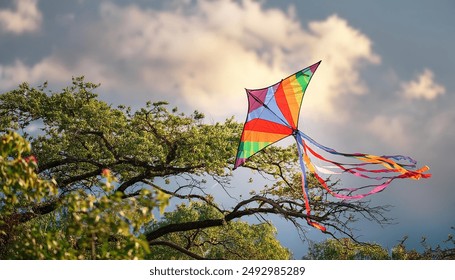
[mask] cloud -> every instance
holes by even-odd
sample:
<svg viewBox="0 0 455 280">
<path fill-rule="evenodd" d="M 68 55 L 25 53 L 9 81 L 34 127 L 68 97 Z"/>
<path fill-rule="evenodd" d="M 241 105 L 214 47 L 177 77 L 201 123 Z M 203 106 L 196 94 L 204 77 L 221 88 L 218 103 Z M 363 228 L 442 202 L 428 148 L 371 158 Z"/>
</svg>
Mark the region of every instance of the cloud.
<svg viewBox="0 0 455 280">
<path fill-rule="evenodd" d="M 14 0 L 14 9 L 8 9 L 0 10 L 0 31 L 8 32 L 15 34 L 20 34 L 28 32 L 33 32 L 39 30 L 41 25 L 42 19 L 42 15 L 40 11 L 37 6 L 38 0 Z"/>
<path fill-rule="evenodd" d="M 244 88 L 263 88 L 300 69 L 322 59 L 322 63 L 312 81 L 304 105 L 306 115 L 316 118 L 322 116 L 328 120 L 338 120 L 342 119 L 336 104 L 337 98 L 365 93 L 369 90 L 361 79 L 360 70 L 363 65 L 380 63 L 380 57 L 372 51 L 372 41 L 337 15 L 333 15 L 324 20 L 310 22 L 307 27 L 303 27 L 292 9 L 286 11 L 264 8 L 260 2 L 210 1 L 198 1 L 194 4 L 174 3 L 171 8 L 157 9 L 144 9 L 135 5 L 121 6 L 106 1 L 100 4 L 100 17 L 95 22 L 81 23 L 73 37 L 85 44 L 81 47 L 69 50 L 59 50 L 35 65 L 28 67 L 19 61 L 12 65 L 0 66 L 0 79 L 8 85 L 13 82 L 60 79 L 65 75 L 71 76 L 83 74 L 93 82 L 101 82 L 103 91 L 116 91 L 118 96 L 130 101 L 130 96 L 134 94 L 135 100 L 162 99 L 183 104 L 192 109 L 198 109 L 216 118 L 229 116 L 233 114 L 244 116 L 246 100 Z M 12 74 L 18 70 L 18 77 Z"/>
<path fill-rule="evenodd" d="M 48 79 L 52 79 L 54 81 L 62 81 L 63 78 L 67 80 L 71 77 L 71 73 L 62 64 L 55 60 L 56 59 L 51 57 L 45 59 L 31 67 L 24 64 L 21 60 L 17 60 L 11 65 L 4 66 L 0 64 L 0 82 L 4 88 L 11 88 L 16 86 L 22 82 L 43 82 Z"/>
<path fill-rule="evenodd" d="M 287 12 L 275 9 L 265 9 L 257 2 L 214 1 L 210 2 L 200 1 L 190 8 L 162 11 L 144 10 L 135 6 L 121 7 L 105 2 L 101 7 L 101 20 L 104 25 L 112 27 L 105 34 L 105 39 L 113 49 L 113 55 L 123 60 L 138 61 L 140 83 L 171 96 L 176 92 L 191 106 L 199 108 L 213 115 L 243 114 L 245 101 L 243 87 L 254 88 L 270 85 L 293 72 L 322 59 L 323 62 L 311 85 L 312 95 L 307 98 L 307 110 L 311 116 L 325 115 L 332 119 L 341 119 L 333 103 L 336 97 L 351 94 L 359 94 L 367 92 L 367 87 L 361 82 L 360 71 L 361 62 L 379 63 L 380 57 L 372 52 L 372 43 L 369 38 L 348 24 L 346 20 L 334 15 L 322 21 L 311 22 L 307 29 L 302 26 L 291 10 Z"/>
<path fill-rule="evenodd" d="M 76 64 L 68 65 L 59 57 L 56 55 L 52 55 L 43 59 L 32 66 L 25 65 L 21 60 L 16 60 L 12 65 L 0 65 L 0 83 L 2 87 L 6 89 L 13 88 L 23 82 L 43 84 L 41 83 L 48 81 L 55 85 L 63 85 L 71 81 L 71 77 L 82 76 L 90 77 L 89 81 L 115 86 L 115 82 L 105 80 L 112 77 L 104 72 L 108 72 L 107 71 L 102 64 L 94 63 L 89 59 L 82 56 Z M 112 87 L 105 87 L 108 89 L 112 89 Z"/>
<path fill-rule="evenodd" d="M 350 113 L 336 108 L 340 106 L 336 102 L 342 97 L 350 95 L 358 95 L 368 93 L 368 86 L 362 81 L 360 73 L 361 69 L 363 63 L 376 64 L 380 63 L 380 59 L 379 55 L 375 54 L 372 49 L 372 41 L 358 30 L 350 26 L 347 21 L 336 15 L 333 15 L 323 21 L 309 22 L 309 31 L 307 35 L 302 37 L 302 48 L 307 46 L 309 55 L 315 59 L 319 58 L 323 60 L 323 63 L 314 77 L 312 81 L 311 90 L 315 97 L 309 95 L 306 101 L 309 108 L 318 108 L 319 114 L 328 114 L 331 120 L 343 120 Z"/>
<path fill-rule="evenodd" d="M 402 83 L 401 86 L 401 92 L 403 92 L 405 97 L 409 99 L 421 99 L 432 100 L 441 95 L 445 93 L 445 87 L 439 84 L 434 81 L 434 75 L 432 71 L 426 68 L 416 79 L 411 81 Z"/>
<path fill-rule="evenodd" d="M 394 148 L 406 151 L 412 143 L 412 133 L 410 133 L 409 129 L 412 125 L 412 120 L 405 116 L 401 115 L 390 116 L 378 115 L 370 122 L 366 128 L 369 132 L 380 140 L 385 144 Z"/>
</svg>

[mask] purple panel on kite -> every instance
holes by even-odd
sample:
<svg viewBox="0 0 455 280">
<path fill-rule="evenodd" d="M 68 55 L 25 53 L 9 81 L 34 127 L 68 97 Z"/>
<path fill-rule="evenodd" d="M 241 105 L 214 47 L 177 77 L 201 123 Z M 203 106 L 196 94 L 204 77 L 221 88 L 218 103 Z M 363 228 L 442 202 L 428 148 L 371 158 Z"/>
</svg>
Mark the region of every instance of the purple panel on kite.
<svg viewBox="0 0 455 280">
<path fill-rule="evenodd" d="M 266 97 L 264 101 L 264 106 L 259 107 L 254 110 L 249 112 L 247 116 L 247 121 L 258 118 L 285 125 L 286 126 L 290 126 L 286 119 L 280 110 L 276 102 L 274 94 L 276 90 L 277 86 L 273 86 L 266 88 L 267 92 Z M 255 104 L 259 104 L 257 101 Z"/>
<path fill-rule="evenodd" d="M 267 88 L 263 89 L 257 90 L 249 90 L 247 89 L 248 98 L 249 106 L 249 112 L 250 112 L 262 106 L 265 100 L 265 99 L 267 92 Z"/>
<path fill-rule="evenodd" d="M 320 62 L 314 64 L 309 67 L 311 72 L 314 73 L 315 73 L 316 70 L 320 64 L 321 61 L 318 61 Z M 303 70 L 302 71 L 302 72 L 306 70 L 305 69 Z"/>
<path fill-rule="evenodd" d="M 235 164 L 234 169 L 243 164 L 248 159 L 244 158 L 237 158 Z"/>
</svg>

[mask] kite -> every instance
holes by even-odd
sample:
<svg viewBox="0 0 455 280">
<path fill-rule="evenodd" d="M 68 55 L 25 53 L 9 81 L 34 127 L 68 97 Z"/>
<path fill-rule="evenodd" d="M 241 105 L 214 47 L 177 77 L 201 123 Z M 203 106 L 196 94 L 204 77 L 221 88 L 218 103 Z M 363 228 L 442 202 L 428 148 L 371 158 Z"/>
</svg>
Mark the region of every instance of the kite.
<svg viewBox="0 0 455 280">
<path fill-rule="evenodd" d="M 325 232 L 326 228 L 311 219 L 311 209 L 309 201 L 308 185 L 306 169 L 313 174 L 320 184 L 330 195 L 343 200 L 352 199 L 360 199 L 384 190 L 396 179 L 418 179 L 431 177 L 430 173 L 423 173 L 429 170 L 428 165 L 416 170 L 416 161 L 409 157 L 401 155 L 385 156 L 379 156 L 361 153 L 342 153 L 320 144 L 298 129 L 299 116 L 304 95 L 311 79 L 321 62 L 316 63 L 293 74 L 277 83 L 263 89 L 246 89 L 248 100 L 248 112 L 241 136 L 234 165 L 234 170 L 242 165 L 252 156 L 267 147 L 289 136 L 293 136 L 296 141 L 300 167 L 302 172 L 302 189 L 307 215 L 306 219 L 309 225 Z M 351 174 L 355 176 L 377 182 L 377 183 L 355 188 L 331 189 L 320 173 L 329 175 L 342 174 Z M 328 158 L 329 156 L 342 157 L 346 161 L 339 161 Z M 316 165 L 315 160 L 324 164 L 324 166 Z"/>
</svg>

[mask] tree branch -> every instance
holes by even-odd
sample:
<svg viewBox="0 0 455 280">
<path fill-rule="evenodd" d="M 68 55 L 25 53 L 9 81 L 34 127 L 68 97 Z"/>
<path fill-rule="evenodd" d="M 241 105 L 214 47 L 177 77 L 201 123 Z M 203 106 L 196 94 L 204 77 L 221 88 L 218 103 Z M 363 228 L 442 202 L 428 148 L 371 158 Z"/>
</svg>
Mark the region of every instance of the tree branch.
<svg viewBox="0 0 455 280">
<path fill-rule="evenodd" d="M 61 181 L 62 182 L 57 182 L 59 187 L 60 188 L 65 187 L 70 184 L 76 182 L 80 181 L 93 177 L 100 175 L 102 171 L 102 169 L 96 169 L 96 170 L 75 176 L 71 177 Z"/>
<path fill-rule="evenodd" d="M 213 227 L 220 226 L 232 220 L 245 216 L 249 216 L 257 214 L 280 214 L 287 218 L 289 217 L 306 219 L 309 215 L 296 211 L 291 211 L 284 209 L 277 203 L 270 199 L 264 197 L 256 196 L 241 202 L 229 213 L 225 215 L 224 218 L 216 219 L 212 219 L 174 224 L 169 224 L 146 234 L 146 239 L 150 242 L 169 233 L 189 231 L 191 230 L 208 228 Z M 263 207 L 249 208 L 242 210 L 239 209 L 250 203 L 259 201 L 266 203 L 273 207 Z M 321 222 L 323 220 L 319 217 L 311 217 L 311 219 Z"/>
<path fill-rule="evenodd" d="M 185 194 L 183 195 L 178 193 L 177 191 L 173 192 L 164 189 L 160 187 L 152 182 L 148 180 L 145 179 L 141 181 L 162 192 L 180 199 L 192 199 L 192 198 L 200 200 L 215 208 L 218 211 L 223 214 L 226 212 L 221 209 L 214 203 L 210 200 L 203 196 L 194 194 Z"/>
<path fill-rule="evenodd" d="M 157 246 L 166 246 L 176 250 L 195 259 L 200 260 L 202 260 L 207 259 L 190 251 L 177 245 L 177 244 L 167 241 L 159 240 L 155 240 L 157 241 L 150 241 L 149 244 L 150 247 Z"/>
<path fill-rule="evenodd" d="M 127 188 L 136 183 L 141 181 L 146 178 L 150 176 L 149 172 L 145 171 L 147 172 L 142 173 L 137 176 L 133 177 L 130 179 L 122 183 L 117 189 L 117 191 L 122 193 L 125 194 L 125 192 L 127 189 Z"/>
</svg>

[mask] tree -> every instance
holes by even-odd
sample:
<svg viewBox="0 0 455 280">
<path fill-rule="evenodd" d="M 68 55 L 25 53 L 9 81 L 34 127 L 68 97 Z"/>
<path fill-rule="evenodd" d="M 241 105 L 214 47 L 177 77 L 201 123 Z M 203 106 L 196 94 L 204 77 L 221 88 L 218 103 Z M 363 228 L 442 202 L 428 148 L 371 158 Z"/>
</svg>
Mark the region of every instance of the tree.
<svg viewBox="0 0 455 280">
<path fill-rule="evenodd" d="M 36 164 L 36 160 L 33 156 L 27 155 L 30 151 L 30 145 L 16 133 L 9 133 L 1 136 L 0 149 L 0 184 L 1 188 L 0 197 L 0 257 L 4 252 L 6 246 L 14 237 L 15 228 L 23 222 L 39 215 L 35 209 L 41 205 L 49 205 L 53 203 L 57 190 L 54 182 L 40 179 L 34 171 Z"/>
<path fill-rule="evenodd" d="M 113 178 L 108 170 L 103 170 L 103 182 L 99 182 L 102 193 L 95 194 L 86 192 L 80 189 L 69 194 L 59 199 L 55 181 L 40 179 L 35 171 L 37 164 L 34 156 L 22 156 L 30 151 L 30 145 L 16 133 L 8 133 L 2 137 L 0 162 L 2 192 L 0 203 L 0 254 L 0 258 L 29 259 L 89 259 L 107 258 L 114 259 L 139 258 L 149 252 L 149 247 L 144 238 L 140 238 L 139 229 L 151 219 L 150 209 L 166 205 L 167 197 L 162 195 L 152 199 L 149 191 L 143 190 L 133 199 L 124 199 L 117 193 L 113 192 Z M 43 210 L 42 204 L 55 209 L 46 214 L 42 214 Z M 59 200 L 58 206 L 53 205 Z"/>
<path fill-rule="evenodd" d="M 306 229 L 305 219 L 307 215 L 301 192 L 300 172 L 298 168 L 296 147 L 270 147 L 253 158 L 244 166 L 270 180 L 271 184 L 261 187 L 259 192 L 252 192 L 249 197 L 235 197 L 231 206 L 223 207 L 207 190 L 208 182 L 215 180 L 219 188 L 229 191 L 233 163 L 242 126 L 231 118 L 221 123 L 210 124 L 204 123 L 204 115 L 196 111 L 190 115 L 179 113 L 176 107 L 170 111 L 166 102 L 147 103 L 145 107 L 134 111 L 126 106 L 113 107 L 98 99 L 95 92 L 97 85 L 85 82 L 82 78 L 74 78 L 72 85 L 59 92 L 48 91 L 46 86 L 32 87 L 25 83 L 14 90 L 0 95 L 0 131 L 18 130 L 31 144 L 31 153 L 37 160 L 37 174 L 44 180 L 53 180 L 59 192 L 52 198 L 40 202 L 32 208 L 17 212 L 17 219 L 24 225 L 52 215 L 58 219 L 75 219 L 74 214 L 66 216 L 58 214 L 69 203 L 95 201 L 88 209 L 105 212 L 111 207 L 116 211 L 123 206 L 135 210 L 143 208 L 142 204 L 131 204 L 130 200 L 146 201 L 145 197 L 154 203 L 145 208 L 145 215 L 152 218 L 153 209 L 166 204 L 162 198 L 170 199 L 177 204 L 195 205 L 214 214 L 195 219 L 180 220 L 169 214 L 164 221 L 148 226 L 142 221 L 130 236 L 145 239 L 152 252 L 163 246 L 192 257 L 220 257 L 219 253 L 205 256 L 195 243 L 186 250 L 187 243 L 177 241 L 197 231 L 210 236 L 215 230 L 238 227 L 245 231 L 251 230 L 239 221 L 242 217 L 255 216 L 265 222 L 270 215 L 283 217 L 290 221 L 303 236 Z M 330 200 L 322 190 L 315 179 L 309 176 L 312 208 L 311 218 L 327 227 L 329 235 L 339 233 L 351 238 L 355 238 L 351 225 L 359 216 L 386 225 L 390 220 L 384 216 L 385 206 L 371 207 L 367 201 L 347 202 Z M 114 180 L 107 191 L 100 177 L 104 170 L 109 170 L 109 179 Z M 100 243 L 99 237 L 88 236 L 85 248 Z M 221 252 L 219 247 L 204 241 L 208 252 Z M 112 200 L 112 204 L 98 210 L 102 198 Z M 95 220 L 98 214 L 87 213 L 87 225 Z M 273 230 L 263 223 L 264 231 L 271 233 L 262 237 L 269 238 Z M 83 235 L 91 230 L 83 229 L 74 231 Z M 96 249 L 93 257 L 109 257 L 105 254 L 98 255 Z M 285 252 L 268 257 L 286 257 Z M 102 235 L 111 240 L 116 240 L 115 236 Z M 182 206 L 179 210 L 185 212 L 189 210 Z M 246 251 L 244 257 L 253 256 Z M 240 242 L 235 250 L 242 248 Z M 233 253 L 229 257 L 241 256 Z"/>
<path fill-rule="evenodd" d="M 166 242 L 173 244 L 180 244 L 187 252 L 171 251 L 163 247 L 152 248 L 150 258 L 155 259 L 184 259 L 190 257 L 191 254 L 195 254 L 210 259 L 289 259 L 291 255 L 288 249 L 284 248 L 276 239 L 276 230 L 270 223 L 263 223 L 252 225 L 242 221 L 233 221 L 222 226 L 203 229 L 196 229 L 184 232 L 177 232 L 169 234 L 166 238 Z M 153 231 L 167 225 L 222 218 L 222 214 L 212 207 L 200 202 L 192 202 L 188 205 L 181 204 L 175 211 L 166 213 L 165 217 L 162 221 L 152 224 L 148 231 Z M 164 241 L 153 241 L 153 243 L 161 243 Z"/>
<path fill-rule="evenodd" d="M 443 244 L 438 245 L 434 248 L 430 246 L 426 243 L 426 238 L 422 238 L 421 244 L 424 250 L 420 252 L 414 249 L 408 250 L 405 245 L 405 241 L 407 240 L 407 236 L 391 249 L 391 253 L 389 254 L 387 249 L 375 243 L 359 243 L 347 238 L 337 239 L 328 239 L 319 243 L 315 243 L 310 246 L 308 254 L 304 257 L 305 259 L 324 260 L 387 260 L 391 259 L 398 260 L 451 260 L 455 259 L 455 241 L 450 233 L 448 239 L 444 241 L 446 245 L 442 246 Z"/>
<path fill-rule="evenodd" d="M 9 133 L 3 137 L 0 145 L 3 194 L 0 206 L 1 245 L 0 257 L 5 258 L 23 259 L 133 259 L 149 258 L 158 259 L 184 259 L 190 257 L 199 258 L 234 259 L 288 259 L 291 253 L 276 240 L 276 230 L 268 223 L 253 225 L 238 221 L 214 229 L 196 230 L 183 233 L 170 234 L 167 241 L 156 241 L 151 244 L 147 243 L 140 229 L 146 228 L 150 231 L 165 224 L 220 218 L 220 213 L 202 203 L 192 203 L 188 206 L 180 205 L 177 210 L 166 213 L 164 221 L 149 223 L 153 218 L 150 212 L 156 206 L 163 212 L 169 197 L 160 191 L 154 199 L 146 189 L 142 189 L 140 193 L 133 198 L 124 199 L 121 194 L 113 191 L 113 177 L 108 169 L 102 171 L 103 182 L 99 182 L 101 192 L 95 195 L 79 190 L 66 195 L 58 207 L 49 214 L 37 216 L 24 224 L 11 219 L 27 209 L 36 209 L 42 200 L 55 200 L 57 192 L 55 182 L 40 179 L 35 172 L 36 160 L 32 155 L 23 159 L 22 154 L 30 150 L 28 143 L 16 133 Z M 150 251 L 149 246 L 164 244 L 178 250 L 171 251 L 158 247 Z M 174 245 L 186 243 L 185 248 Z M 193 247 L 200 255 L 192 253 Z"/>
<path fill-rule="evenodd" d="M 344 238 L 340 239 L 328 239 L 320 243 L 311 244 L 308 254 L 304 257 L 307 259 L 322 260 L 363 260 L 367 259 L 374 260 L 383 260 L 388 259 L 388 252 L 378 244 L 357 243 L 348 238 Z"/>
<path fill-rule="evenodd" d="M 411 260 L 455 260 L 455 241 L 452 234 L 449 234 L 447 239 L 441 244 L 436 245 L 436 247 L 433 247 L 427 244 L 425 237 L 422 237 L 421 244 L 423 251 L 419 253 L 416 249 L 407 250 L 405 243 L 409 236 L 405 236 L 397 245 L 392 248 L 391 257 L 392 259 Z M 455 230 L 455 227 L 451 227 L 452 230 Z"/>
</svg>

